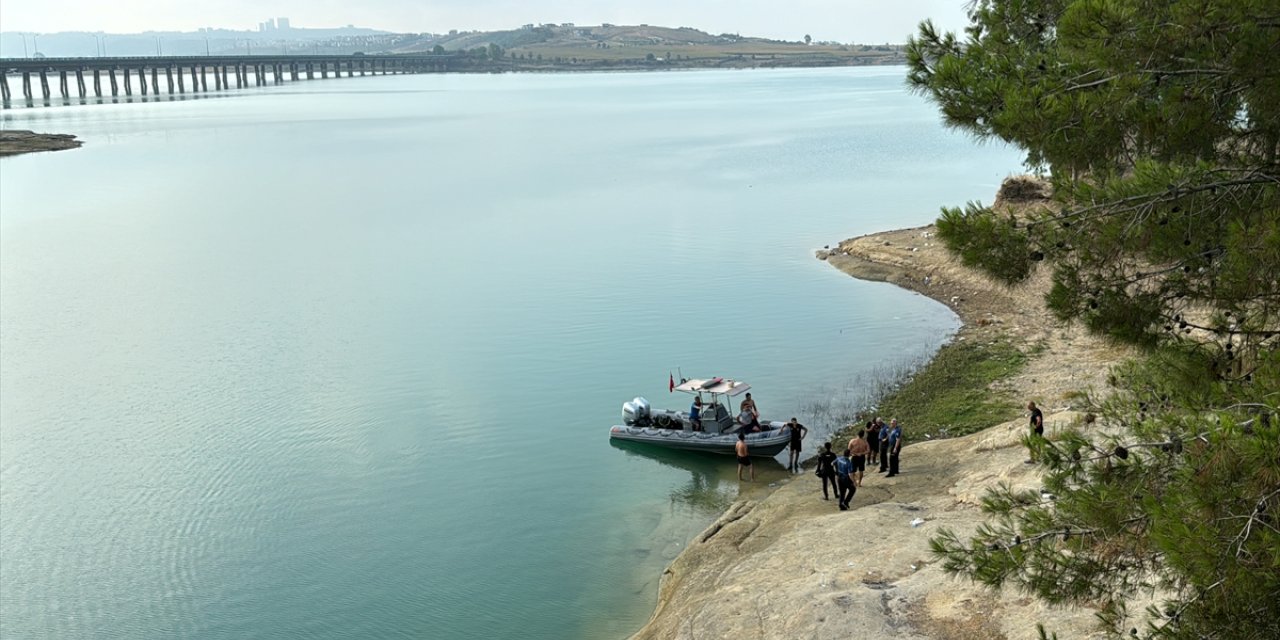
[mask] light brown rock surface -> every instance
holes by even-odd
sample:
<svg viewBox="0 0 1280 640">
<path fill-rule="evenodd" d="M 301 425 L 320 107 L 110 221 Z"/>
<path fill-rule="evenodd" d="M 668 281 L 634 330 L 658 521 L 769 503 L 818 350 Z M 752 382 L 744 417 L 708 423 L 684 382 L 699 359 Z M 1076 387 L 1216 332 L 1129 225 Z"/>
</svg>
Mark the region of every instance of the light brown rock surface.
<svg viewBox="0 0 1280 640">
<path fill-rule="evenodd" d="M 943 573 L 929 552 L 928 539 L 943 525 L 967 535 L 982 521 L 977 504 L 983 490 L 1004 481 L 1020 488 L 1039 487 L 1035 469 L 1023 462 L 1027 454 L 1018 441 L 1026 426 L 1019 420 L 962 438 L 917 443 L 903 450 L 901 475 L 890 480 L 872 472 L 854 499 L 854 510 L 839 512 L 833 501 L 822 501 L 817 477 L 800 475 L 763 500 L 735 503 L 720 520 L 693 541 L 664 575 L 655 616 L 636 638 L 1035 638 L 1035 622 L 1043 621 L 1066 638 L 1093 637 L 1094 618 L 1088 610 L 1052 610 L 1017 593 L 998 594 Z M 1076 418 L 1075 413 L 1061 412 L 1047 417 L 1051 428 Z"/>
<path fill-rule="evenodd" d="M 1009 638 L 1037 638 L 1037 621 L 1064 639 L 1100 637 L 1092 611 L 1051 608 L 1011 589 L 999 593 L 945 574 L 929 551 L 928 539 L 942 526 L 969 535 L 985 519 L 978 506 L 985 489 L 1005 481 L 1017 488 L 1040 487 L 1036 468 L 1024 463 L 1027 453 L 1019 442 L 1028 427 L 1022 418 L 961 438 L 911 443 L 902 452 L 902 475 L 892 479 L 869 472 L 847 512 L 838 511 L 833 501 L 822 501 L 819 480 L 810 473 L 797 476 L 763 499 L 737 502 L 711 527 L 694 539 L 663 575 L 655 614 L 634 638 Z M 1082 419 L 1071 408 L 1073 391 L 1103 386 L 1108 368 L 1129 353 L 1054 320 L 1043 308 L 1044 275 L 1016 288 L 1004 287 L 963 266 L 946 252 L 930 226 L 854 238 L 818 256 L 859 278 L 887 281 L 931 296 L 954 309 L 966 323 L 956 340 L 1012 339 L 1033 354 L 1022 373 L 998 384 L 1043 406 L 1049 433 Z"/>
</svg>

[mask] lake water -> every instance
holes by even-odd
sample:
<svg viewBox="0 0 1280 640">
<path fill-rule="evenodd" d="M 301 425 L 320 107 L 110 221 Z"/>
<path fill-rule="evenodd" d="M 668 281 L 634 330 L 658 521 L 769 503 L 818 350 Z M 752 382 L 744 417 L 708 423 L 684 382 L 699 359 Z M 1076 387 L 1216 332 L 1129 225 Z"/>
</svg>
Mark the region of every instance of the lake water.
<svg viewBox="0 0 1280 640">
<path fill-rule="evenodd" d="M 759 491 L 787 475 L 779 464 L 761 465 L 761 481 L 743 489 L 731 460 L 617 448 L 606 437 L 625 400 L 644 394 L 657 406 L 686 407 L 666 390 L 669 373 L 747 379 L 767 418 L 798 416 L 826 429 L 817 409 L 858 394 L 858 380 L 877 366 L 931 354 L 958 325 L 940 304 L 887 285 L 855 281 L 813 258 L 813 249 L 856 234 L 928 223 L 941 205 L 991 198 L 1001 178 L 1019 168 L 1018 154 L 943 130 L 933 107 L 903 90 L 903 68 L 641 74 L 396 76 L 322 81 L 236 92 L 235 97 L 9 110 L 2 126 L 79 134 L 84 149 L 0 160 L 0 635 L 7 638 L 494 637 L 624 637 L 652 611 L 660 570 L 740 491 Z"/>
</svg>

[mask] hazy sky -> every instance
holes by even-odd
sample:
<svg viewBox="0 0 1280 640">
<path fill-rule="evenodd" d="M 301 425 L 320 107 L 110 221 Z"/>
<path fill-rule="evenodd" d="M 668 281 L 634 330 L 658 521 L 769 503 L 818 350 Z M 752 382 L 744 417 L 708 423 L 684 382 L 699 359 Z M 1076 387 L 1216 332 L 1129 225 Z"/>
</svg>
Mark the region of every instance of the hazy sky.
<svg viewBox="0 0 1280 640">
<path fill-rule="evenodd" d="M 332 27 L 350 24 L 398 32 L 442 32 L 454 28 L 488 30 L 514 28 L 526 23 L 569 22 L 586 25 L 607 23 L 694 27 L 714 33 L 728 32 L 793 40 L 810 33 L 814 39 L 864 43 L 903 42 L 921 19 L 929 18 L 952 31 L 964 26 L 964 0 L 399 0 L 0 0 L 0 30 L 43 32 L 79 30 L 119 33 L 147 31 L 187 31 L 206 26 L 255 30 L 257 23 L 271 17 L 288 16 L 295 27 Z"/>
</svg>

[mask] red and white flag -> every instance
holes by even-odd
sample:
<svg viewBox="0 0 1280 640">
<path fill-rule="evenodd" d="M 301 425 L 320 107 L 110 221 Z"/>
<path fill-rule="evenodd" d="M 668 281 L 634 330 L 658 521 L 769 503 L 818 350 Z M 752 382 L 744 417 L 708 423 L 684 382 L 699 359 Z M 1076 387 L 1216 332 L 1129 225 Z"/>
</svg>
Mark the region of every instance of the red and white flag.
<svg viewBox="0 0 1280 640">
<path fill-rule="evenodd" d="M 669 373 L 669 393 L 673 392 L 675 387 L 675 384 L 673 375 Z"/>
</svg>

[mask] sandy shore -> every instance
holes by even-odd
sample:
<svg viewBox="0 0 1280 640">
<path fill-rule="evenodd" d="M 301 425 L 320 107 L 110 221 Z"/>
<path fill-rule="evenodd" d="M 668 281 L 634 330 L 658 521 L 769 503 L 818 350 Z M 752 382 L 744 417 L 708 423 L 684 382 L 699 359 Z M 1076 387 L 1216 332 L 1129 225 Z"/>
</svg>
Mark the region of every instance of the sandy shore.
<svg viewBox="0 0 1280 640">
<path fill-rule="evenodd" d="M 1036 638 L 1036 621 L 1069 638 L 1098 637 L 1092 610 L 1053 609 L 1013 591 L 998 593 L 944 574 L 930 555 L 927 542 L 940 526 L 971 534 L 983 519 L 978 507 L 983 490 L 1004 481 L 1022 489 L 1039 487 L 1038 476 L 1018 438 L 1027 430 L 1023 417 L 965 437 L 908 444 L 902 452 L 902 475 L 892 479 L 869 473 L 847 513 L 822 500 L 818 479 L 810 473 L 796 476 L 764 499 L 736 501 L 718 521 L 694 539 L 663 574 L 654 616 L 634 638 Z M 932 226 L 886 232 L 848 240 L 818 256 L 853 277 L 888 282 L 925 294 L 955 310 L 965 323 L 956 340 L 1011 340 L 1031 357 L 1020 374 L 997 383 L 1022 398 L 1035 399 L 1044 408 L 1050 433 L 1081 420 L 1070 404 L 1070 391 L 1102 386 L 1109 366 L 1128 355 L 1073 327 L 1060 326 L 1043 308 L 1044 277 L 1015 288 L 1004 287 L 959 264 L 936 240 Z M 924 431 L 928 425 L 906 425 L 908 442 L 912 431 Z"/>
<path fill-rule="evenodd" d="M 76 136 L 68 134 L 42 134 L 24 130 L 5 130 L 0 132 L 0 156 L 8 156 L 41 151 L 53 151 L 77 148 L 82 145 L 82 141 L 76 140 Z"/>
</svg>

